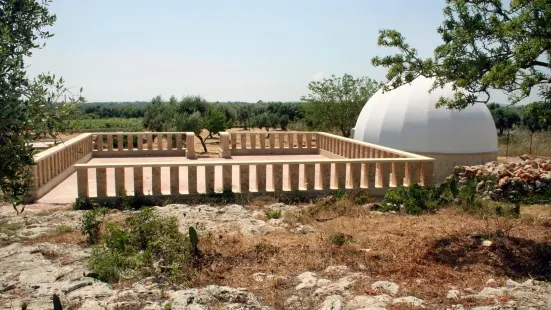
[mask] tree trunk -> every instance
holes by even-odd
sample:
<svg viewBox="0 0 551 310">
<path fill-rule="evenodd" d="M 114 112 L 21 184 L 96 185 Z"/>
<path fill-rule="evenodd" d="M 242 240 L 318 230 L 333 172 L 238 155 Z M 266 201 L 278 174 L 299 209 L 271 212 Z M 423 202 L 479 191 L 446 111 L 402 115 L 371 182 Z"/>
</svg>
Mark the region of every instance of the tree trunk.
<svg viewBox="0 0 551 310">
<path fill-rule="evenodd" d="M 207 141 L 200 136 L 201 135 L 196 135 L 196 136 L 200 141 L 203 147 L 204 151 L 204 153 L 208 153 L 208 152 L 205 141 Z"/>
<path fill-rule="evenodd" d="M 510 130 L 509 128 L 507 133 L 506 148 L 506 153 L 505 155 L 507 156 L 505 156 L 507 159 L 508 155 L 509 142 L 510 136 Z"/>
<path fill-rule="evenodd" d="M 532 155 L 532 147 L 533 135 L 534 133 L 532 132 L 530 137 L 530 141 L 529 154 Z"/>
</svg>

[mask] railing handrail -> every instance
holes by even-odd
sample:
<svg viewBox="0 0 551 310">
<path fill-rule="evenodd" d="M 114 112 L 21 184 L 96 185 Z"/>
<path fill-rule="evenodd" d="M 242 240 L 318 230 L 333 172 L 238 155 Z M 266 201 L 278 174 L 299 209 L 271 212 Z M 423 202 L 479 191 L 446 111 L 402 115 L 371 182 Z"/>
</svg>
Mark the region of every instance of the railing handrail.
<svg viewBox="0 0 551 310">
<path fill-rule="evenodd" d="M 187 166 L 210 166 L 233 165 L 267 165 L 290 164 L 313 164 L 350 163 L 385 163 L 400 162 L 404 163 L 409 162 L 434 162 L 432 158 L 425 157 L 423 158 L 375 158 L 353 159 L 321 159 L 299 160 L 231 160 L 215 160 L 211 161 L 195 160 L 172 162 L 156 162 L 114 163 L 91 163 L 75 164 L 75 168 L 115 168 L 138 167 L 164 167 Z"/>
<path fill-rule="evenodd" d="M 36 162 L 44 159 L 50 156 L 51 156 L 57 152 L 62 150 L 87 138 L 91 136 L 93 134 L 89 133 L 84 133 L 61 143 L 55 146 L 41 152 L 35 155 L 34 156 L 34 161 Z"/>
<path fill-rule="evenodd" d="M 312 134 L 316 134 L 320 132 L 312 131 L 224 131 L 230 134 L 271 134 L 273 133 L 278 134 L 297 133 L 305 134 L 309 133 Z"/>
<path fill-rule="evenodd" d="M 334 138 L 361 145 L 369 147 L 377 150 L 394 153 L 395 154 L 404 156 L 408 158 L 425 159 L 430 158 L 425 156 L 396 149 L 375 144 L 370 143 L 349 138 L 336 135 L 330 133 L 320 132 L 315 132 L 321 136 L 326 136 Z"/>
<path fill-rule="evenodd" d="M 106 135 L 133 134 L 186 134 L 189 132 L 158 132 L 150 131 L 144 132 L 137 132 L 119 131 L 115 131 L 111 132 L 95 132 L 90 134 L 97 135 Z"/>
</svg>

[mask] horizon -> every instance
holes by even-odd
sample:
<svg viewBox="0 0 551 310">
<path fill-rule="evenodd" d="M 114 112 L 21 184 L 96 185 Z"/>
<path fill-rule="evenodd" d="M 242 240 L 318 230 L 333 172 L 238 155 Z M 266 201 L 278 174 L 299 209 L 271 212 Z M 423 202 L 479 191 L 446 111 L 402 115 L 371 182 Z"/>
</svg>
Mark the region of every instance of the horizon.
<svg viewBox="0 0 551 310">
<path fill-rule="evenodd" d="M 83 89 L 83 96 L 90 102 L 146 102 L 159 95 L 165 98 L 172 96 L 199 95 L 211 102 L 296 102 L 308 93 L 307 86 L 310 81 L 347 73 L 355 77 L 366 76 L 381 82 L 385 80 L 386 69 L 371 66 L 371 57 L 393 54 L 394 50 L 377 46 L 378 31 L 382 29 L 396 29 L 406 37 L 408 43 L 417 49 L 421 57 L 430 57 L 434 48 L 442 41 L 436 31 L 443 19 L 444 1 L 424 0 L 416 1 L 390 0 L 386 2 L 354 0 L 345 2 L 304 0 L 298 3 L 288 0 L 272 3 L 259 3 L 252 0 L 241 0 L 239 6 L 219 0 L 208 4 L 185 1 L 169 0 L 160 5 L 147 2 L 123 0 L 115 2 L 100 0 L 89 3 L 60 0 L 51 4 L 50 11 L 57 16 L 56 24 L 47 30 L 55 34 L 42 50 L 35 50 L 29 61 L 29 75 L 34 76 L 43 72 L 51 72 L 64 78 L 68 87 L 73 90 Z M 493 92 L 491 102 L 507 103 L 506 95 Z"/>
</svg>

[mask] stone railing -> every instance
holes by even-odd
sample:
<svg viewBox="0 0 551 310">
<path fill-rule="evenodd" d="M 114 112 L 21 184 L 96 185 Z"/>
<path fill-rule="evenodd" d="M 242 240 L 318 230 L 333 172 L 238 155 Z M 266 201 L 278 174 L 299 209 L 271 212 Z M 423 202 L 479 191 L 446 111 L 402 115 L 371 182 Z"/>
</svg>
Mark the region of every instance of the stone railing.
<svg viewBox="0 0 551 310">
<path fill-rule="evenodd" d="M 243 161 L 231 160 L 164 162 L 86 164 L 77 164 L 78 197 L 106 198 L 120 195 L 125 190 L 128 195 L 138 195 L 191 197 L 203 193 L 210 194 L 220 192 L 229 193 L 263 193 L 270 192 L 291 194 L 301 192 L 313 194 L 335 190 L 364 190 L 374 195 L 383 195 L 390 188 L 413 183 L 430 184 L 432 179 L 433 159 L 421 156 L 410 158 L 329 159 L 301 160 L 271 160 Z M 115 181 L 107 183 L 108 179 Z"/>
<path fill-rule="evenodd" d="M 274 132 L 232 132 L 227 134 L 221 135 L 220 152 L 228 155 L 222 157 L 227 157 L 233 155 L 281 155 L 286 154 L 290 155 L 299 154 L 318 154 L 316 138 L 317 133 L 313 132 L 272 131 Z"/>
<path fill-rule="evenodd" d="M 195 135 L 193 133 L 179 132 L 131 132 L 107 133 L 97 133 L 93 134 L 94 147 L 93 148 L 93 157 L 129 157 L 152 156 L 185 156 L 189 159 L 195 158 L 194 148 L 186 148 L 187 145 L 194 146 Z"/>
<path fill-rule="evenodd" d="M 331 158 L 419 158 L 419 155 L 382 146 L 364 142 L 327 133 L 319 132 L 318 136 L 319 154 Z"/>
<path fill-rule="evenodd" d="M 34 187 L 30 194 L 32 200 L 36 200 L 63 181 L 66 178 L 75 171 L 74 165 L 78 163 L 84 163 L 90 160 L 92 156 L 92 134 L 81 134 L 81 135 L 39 153 L 34 156 L 35 165 L 33 167 L 34 183 Z"/>
</svg>

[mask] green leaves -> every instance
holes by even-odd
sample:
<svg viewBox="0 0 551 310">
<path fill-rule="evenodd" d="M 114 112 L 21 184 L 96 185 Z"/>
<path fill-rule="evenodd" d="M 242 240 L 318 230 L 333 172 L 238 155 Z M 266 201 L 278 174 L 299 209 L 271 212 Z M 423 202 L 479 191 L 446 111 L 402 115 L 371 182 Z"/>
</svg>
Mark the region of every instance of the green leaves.
<svg viewBox="0 0 551 310">
<path fill-rule="evenodd" d="M 27 1 L 0 1 L 0 106 L 0 144 L 1 148 L 0 157 L 0 190 L 11 203 L 18 214 L 25 209 L 18 210 L 17 206 L 22 203 L 33 186 L 34 180 L 32 170 L 34 150 L 27 144 L 33 139 L 49 136 L 54 137 L 58 132 L 67 130 L 65 119 L 72 113 L 75 103 L 84 101 L 80 94 L 73 94 L 65 87 L 63 78 L 56 79 L 55 75 L 42 74 L 31 80 L 26 75 L 25 57 L 32 57 L 32 50 L 44 46 L 42 41 L 53 35 L 44 29 L 52 25 L 55 21 L 55 16 L 48 13 L 49 0 L 39 1 L 25 0 Z"/>
<path fill-rule="evenodd" d="M 312 81 L 308 86 L 309 90 L 309 94 L 300 100 L 308 103 L 305 108 L 307 116 L 312 123 L 314 128 L 327 131 L 337 130 L 344 136 L 349 137 L 352 129 L 355 125 L 357 118 L 368 99 L 379 89 L 380 84 L 375 81 L 367 77 L 355 78 L 350 75 L 346 74 L 342 77 L 336 77 L 326 78 L 321 81 Z"/>
<path fill-rule="evenodd" d="M 507 93 L 511 102 L 515 103 L 527 97 L 538 87 L 541 99 L 551 100 L 549 85 L 551 81 L 551 65 L 549 52 L 551 45 L 551 3 L 545 0 L 522 0 L 510 1 L 508 7 L 501 0 L 448 0 L 444 11 L 445 19 L 437 30 L 441 36 L 443 43 L 435 48 L 433 58 L 422 58 L 418 56 L 417 51 L 406 43 L 405 39 L 397 30 L 381 30 L 379 34 L 378 45 L 397 49 L 397 54 L 372 59 L 372 65 L 386 67 L 388 83 L 385 87 L 385 91 L 391 90 L 411 81 L 420 75 L 437 78 L 432 89 L 451 82 L 457 89 L 457 96 L 448 100 L 442 100 L 437 104 L 454 109 L 462 109 L 477 102 L 487 103 L 490 99 L 489 90 L 496 89 Z"/>
</svg>

